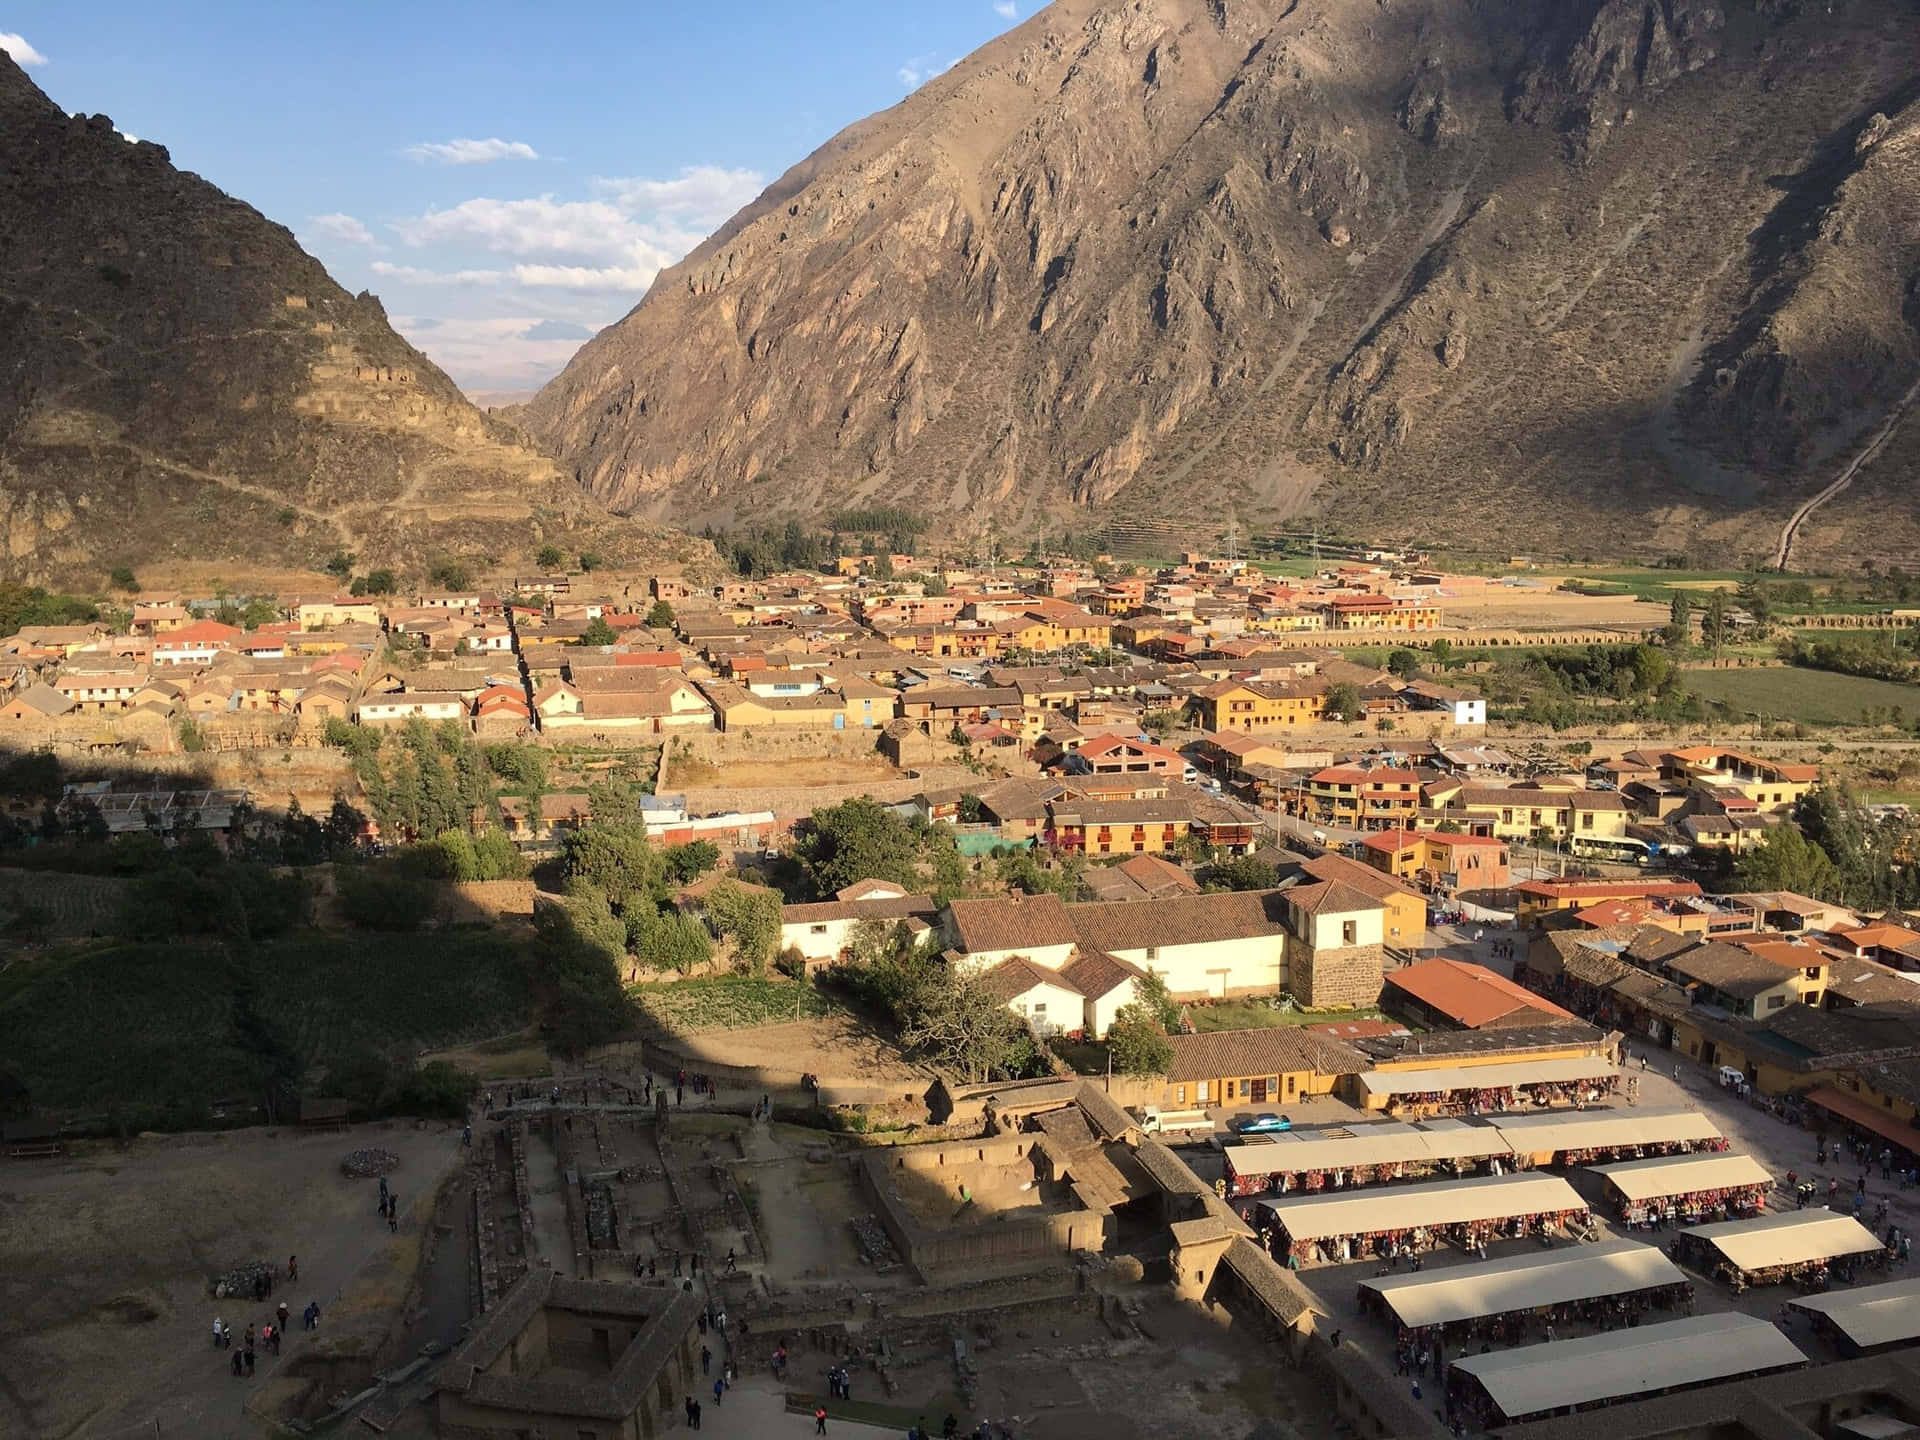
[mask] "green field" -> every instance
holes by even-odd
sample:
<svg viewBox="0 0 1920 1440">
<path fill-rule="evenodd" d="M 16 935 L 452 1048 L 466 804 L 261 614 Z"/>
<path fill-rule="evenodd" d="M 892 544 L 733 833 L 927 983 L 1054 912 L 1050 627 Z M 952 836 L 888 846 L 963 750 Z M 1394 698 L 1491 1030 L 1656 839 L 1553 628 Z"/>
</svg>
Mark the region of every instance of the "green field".
<svg viewBox="0 0 1920 1440">
<path fill-rule="evenodd" d="M 27 904 L 39 906 L 52 916 L 50 936 L 57 939 L 78 939 L 112 933 L 132 882 L 113 877 L 0 869 L 0 914 L 14 914 Z"/>
<path fill-rule="evenodd" d="M 24 1087 L 33 1107 L 55 1113 L 118 1116 L 131 1128 L 170 1128 L 200 1123 L 213 1099 L 258 1095 L 269 1060 L 288 1056 L 302 1076 L 316 1080 L 332 1065 L 375 1053 L 399 1057 L 524 1025 L 530 1003 L 520 950 L 506 938 L 466 931 L 455 934 L 371 939 L 308 935 L 248 946 L 240 952 L 212 943 L 117 944 L 18 958 L 0 974 L 0 1069 Z"/>
<path fill-rule="evenodd" d="M 1371 1008 L 1337 1011 L 1280 1010 L 1269 1006 L 1247 1002 L 1225 1001 L 1187 1006 L 1187 1018 L 1198 1033 L 1259 1028 L 1293 1027 L 1311 1024 L 1345 1022 L 1383 1018 L 1381 1011 Z"/>
<path fill-rule="evenodd" d="M 1690 670 L 1682 673 L 1689 689 L 1711 703 L 1722 704 L 1741 715 L 1818 725 L 1861 724 L 1863 711 L 1870 708 L 1891 714 L 1897 707 L 1904 719 L 1920 719 L 1920 687 L 1796 667 L 1771 667 L 1734 670 Z"/>
<path fill-rule="evenodd" d="M 814 984 L 743 976 L 726 976 L 707 979 L 685 980 L 634 986 L 629 991 L 642 1013 L 662 1030 L 676 1034 L 688 1034 L 706 1030 L 748 1028 L 829 1014 L 835 1007 Z"/>
</svg>

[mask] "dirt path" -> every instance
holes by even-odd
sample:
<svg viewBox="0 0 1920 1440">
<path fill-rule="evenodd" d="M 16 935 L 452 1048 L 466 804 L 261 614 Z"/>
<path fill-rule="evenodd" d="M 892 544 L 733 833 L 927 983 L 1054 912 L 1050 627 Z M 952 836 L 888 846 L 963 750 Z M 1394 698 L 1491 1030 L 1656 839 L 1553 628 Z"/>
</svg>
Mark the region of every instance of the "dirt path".
<svg viewBox="0 0 1920 1440">
<path fill-rule="evenodd" d="M 257 1131 L 138 1140 L 120 1150 L 105 1144 L 53 1165 L 10 1164 L 0 1175 L 6 1219 L 0 1237 L 0 1435 L 113 1435 L 129 1430 L 164 1437 L 252 1437 L 261 1429 L 242 1412 L 246 1402 L 311 1343 L 337 1338 L 350 1321 L 356 1280 L 406 1254 L 427 1222 L 426 1203 L 459 1150 L 457 1130 L 393 1125 L 329 1134 Z M 263 1325 L 283 1298 L 296 1316 L 311 1299 L 322 1305 L 321 1331 L 311 1337 L 294 1321 L 291 1341 L 279 1358 L 262 1354 L 253 1381 L 231 1377 L 226 1354 L 211 1348 L 211 1323 L 216 1314 L 236 1330 Z M 267 1305 L 214 1299 L 206 1291 L 211 1275 L 248 1259 L 270 1259 L 283 1268 L 290 1252 L 300 1255 L 300 1281 L 279 1287 Z M 392 1150 L 403 1162 L 391 1179 L 405 1212 L 399 1236 L 390 1235 L 375 1214 L 375 1181 L 343 1178 L 339 1157 L 369 1144 Z"/>
<path fill-rule="evenodd" d="M 1848 488 L 1861 470 L 1874 459 L 1899 427 L 1916 400 L 1920 400 L 1920 381 L 1916 381 L 1895 405 L 1887 420 L 1857 456 L 1847 465 L 1833 482 L 1796 509 L 1783 528 L 1774 559 L 1775 570 L 1786 571 L 1794 542 L 1803 523 L 1818 508 Z"/>
</svg>

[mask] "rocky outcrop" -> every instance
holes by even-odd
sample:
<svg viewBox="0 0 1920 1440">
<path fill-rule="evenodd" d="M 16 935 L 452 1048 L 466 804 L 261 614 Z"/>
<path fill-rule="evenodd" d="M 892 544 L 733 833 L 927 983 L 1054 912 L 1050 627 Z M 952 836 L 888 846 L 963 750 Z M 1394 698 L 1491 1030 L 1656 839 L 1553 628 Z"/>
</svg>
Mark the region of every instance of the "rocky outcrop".
<svg viewBox="0 0 1920 1440">
<path fill-rule="evenodd" d="M 1060 0 L 891 109 L 851 127 L 784 176 L 592 342 L 523 412 L 528 426 L 610 504 L 687 523 L 808 517 L 880 500 L 942 513 L 951 540 L 1063 523 L 1134 534 L 1142 524 L 1217 526 L 1228 505 L 1256 525 L 1310 506 L 1377 534 L 1479 536 L 1489 549 L 1766 553 L 1783 516 L 1826 481 L 1822 447 L 1793 436 L 1851 433 L 1838 414 L 1870 416 L 1917 373 L 1897 322 L 1910 296 L 1898 244 L 1914 182 L 1887 150 L 1882 196 L 1841 205 L 1841 231 L 1879 240 L 1794 247 L 1826 149 L 1862 134 L 1861 95 L 1900 121 L 1893 97 L 1920 72 L 1920 35 L 1901 0 L 1576 0 L 1394 0 Z M 1870 250 L 1878 257 L 1822 291 L 1832 324 L 1807 311 L 1796 334 L 1826 333 L 1822 358 L 1752 322 L 1786 315 L 1777 280 Z M 1919 447 L 1892 446 L 1847 497 L 1906 493 Z M 1920 552 L 1920 514 L 1884 527 L 1875 511 L 1875 539 Z M 1751 416 L 1791 400 L 1796 418 L 1753 429 Z M 1717 408 L 1703 398 L 1722 369 L 1738 401 Z M 1885 372 L 1848 397 L 1860 366 Z"/>
<path fill-rule="evenodd" d="M 415 565 L 438 553 L 490 554 L 504 561 L 549 539 L 582 541 L 612 559 L 702 548 L 650 526 L 615 521 L 516 432 L 475 410 L 446 376 L 393 332 L 377 298 L 347 295 L 283 228 L 171 163 L 164 146 L 124 140 L 106 116 L 67 116 L 0 53 L 0 538 L 0 575 L 89 584 L 114 565 L 144 566 L 173 559 L 313 567 L 340 548 L 368 564 Z"/>
</svg>

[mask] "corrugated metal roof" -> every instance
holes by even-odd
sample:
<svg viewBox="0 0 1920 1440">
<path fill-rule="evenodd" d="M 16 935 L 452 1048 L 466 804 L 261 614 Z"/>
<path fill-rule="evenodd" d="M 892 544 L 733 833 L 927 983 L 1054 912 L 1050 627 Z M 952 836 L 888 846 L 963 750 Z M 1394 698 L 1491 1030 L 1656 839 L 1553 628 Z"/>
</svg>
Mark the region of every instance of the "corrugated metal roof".
<svg viewBox="0 0 1920 1440">
<path fill-rule="evenodd" d="M 1379 1294 L 1403 1325 L 1418 1328 L 1685 1283 L 1686 1275 L 1657 1248 L 1628 1241 L 1614 1241 L 1575 1250 L 1530 1254 L 1362 1281 L 1359 1288 Z"/>
<path fill-rule="evenodd" d="M 1739 1377 L 1805 1363 L 1806 1357 L 1770 1322 L 1743 1315 L 1726 1313 L 1694 1317 L 1513 1350 L 1463 1357 L 1452 1362 L 1455 1369 L 1474 1375 L 1501 1412 L 1510 1419 L 1561 1408 Z"/>
<path fill-rule="evenodd" d="M 1617 1068 L 1603 1056 L 1591 1055 L 1576 1058 L 1490 1064 L 1445 1068 L 1367 1071 L 1358 1078 L 1369 1095 L 1417 1094 L 1474 1089 L 1486 1089 L 1606 1078 L 1617 1074 Z"/>
</svg>

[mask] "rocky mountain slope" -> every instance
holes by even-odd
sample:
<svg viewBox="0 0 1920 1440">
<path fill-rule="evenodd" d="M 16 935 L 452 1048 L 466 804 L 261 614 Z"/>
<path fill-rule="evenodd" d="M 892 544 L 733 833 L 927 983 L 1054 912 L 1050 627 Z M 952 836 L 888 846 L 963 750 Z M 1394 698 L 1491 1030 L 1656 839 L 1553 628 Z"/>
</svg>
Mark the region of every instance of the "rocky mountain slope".
<svg viewBox="0 0 1920 1440">
<path fill-rule="evenodd" d="M 1575 554 L 1771 556 L 1788 513 L 1831 479 L 1918 379 L 1920 6 L 1903 0 L 1060 0 L 886 112 L 852 126 L 781 178 L 595 340 L 531 403 L 525 422 L 612 506 L 679 521 L 823 513 L 868 502 L 911 503 L 943 516 L 950 536 L 1065 523 L 1142 536 L 1215 526 L 1230 503 L 1246 524 L 1319 510 L 1346 529 Z M 1919 444 L 1898 437 L 1800 528 L 1795 561 L 1879 555 L 1920 565 Z"/>
<path fill-rule="evenodd" d="M 368 564 L 416 566 L 445 553 L 518 561 L 546 540 L 587 545 L 612 559 L 663 556 L 705 548 L 647 524 L 615 520 L 514 431 L 480 414 L 445 375 L 392 331 L 377 298 L 347 295 L 283 228 L 171 163 L 161 145 L 125 141 L 106 116 L 68 117 L 0 52 L 0 567 L 0 576 L 95 584 L 107 568 L 180 558 L 313 567 L 341 548 Z"/>
</svg>

